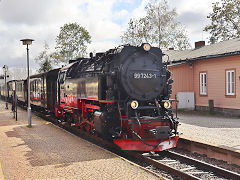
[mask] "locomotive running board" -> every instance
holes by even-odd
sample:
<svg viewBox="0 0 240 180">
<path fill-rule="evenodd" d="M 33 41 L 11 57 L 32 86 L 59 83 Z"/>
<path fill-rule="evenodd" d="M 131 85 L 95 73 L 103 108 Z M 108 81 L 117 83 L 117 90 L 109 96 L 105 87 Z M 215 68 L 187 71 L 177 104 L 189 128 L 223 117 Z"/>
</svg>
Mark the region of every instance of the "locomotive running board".
<svg viewBox="0 0 240 180">
<path fill-rule="evenodd" d="M 137 139 L 115 139 L 113 140 L 115 144 L 119 146 L 122 150 L 140 151 L 161 151 L 172 148 L 176 147 L 179 137 L 180 136 L 174 136 L 169 139 L 165 139 L 156 147 L 151 146 L 144 144 L 141 140 Z M 160 139 L 144 139 L 145 142 L 152 145 L 157 144 L 160 142 Z"/>
</svg>

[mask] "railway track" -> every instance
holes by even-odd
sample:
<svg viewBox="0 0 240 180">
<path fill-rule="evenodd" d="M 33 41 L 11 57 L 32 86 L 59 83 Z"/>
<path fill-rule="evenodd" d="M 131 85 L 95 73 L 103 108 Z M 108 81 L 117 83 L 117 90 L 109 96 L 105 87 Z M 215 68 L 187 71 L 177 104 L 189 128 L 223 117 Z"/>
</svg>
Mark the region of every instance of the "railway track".
<svg viewBox="0 0 240 180">
<path fill-rule="evenodd" d="M 240 178 L 240 174 L 218 167 L 208 163 L 191 158 L 172 151 L 165 151 L 157 153 L 132 154 L 132 155 L 139 160 L 143 161 L 154 167 L 158 169 L 163 170 L 177 177 L 180 177 L 184 179 L 194 180 L 205 179 L 230 179 L 239 180 Z"/>
<path fill-rule="evenodd" d="M 111 143 L 98 137 L 89 136 L 89 134 L 78 129 L 73 126 L 67 126 L 60 122 L 54 117 L 49 114 L 46 115 L 46 112 L 38 111 L 33 111 L 36 115 L 59 126 L 68 131 L 78 136 L 80 136 L 92 142 L 110 150 L 115 153 L 128 159 L 136 159 L 139 161 L 144 162 L 150 166 L 166 172 L 179 178 L 186 179 L 194 180 L 205 179 L 227 179 L 240 180 L 240 174 L 218 167 L 208 163 L 197 160 L 175 152 L 169 151 L 144 153 L 128 152 L 129 151 L 124 152 L 122 151 Z M 154 173 L 151 169 L 150 172 Z"/>
</svg>

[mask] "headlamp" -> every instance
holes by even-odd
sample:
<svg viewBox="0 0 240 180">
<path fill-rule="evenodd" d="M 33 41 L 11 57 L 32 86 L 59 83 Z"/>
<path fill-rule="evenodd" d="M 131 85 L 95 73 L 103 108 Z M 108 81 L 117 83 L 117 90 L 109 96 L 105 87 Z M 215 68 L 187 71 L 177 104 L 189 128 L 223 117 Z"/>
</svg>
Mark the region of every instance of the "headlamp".
<svg viewBox="0 0 240 180">
<path fill-rule="evenodd" d="M 171 108 L 171 102 L 169 101 L 165 101 L 164 104 L 164 108 L 168 109 Z"/>
<path fill-rule="evenodd" d="M 131 108 L 133 109 L 137 109 L 139 105 L 138 101 L 135 100 L 131 102 Z"/>
<path fill-rule="evenodd" d="M 143 48 L 145 51 L 149 51 L 151 47 L 150 44 L 146 43 L 144 45 L 143 43 Z"/>
</svg>

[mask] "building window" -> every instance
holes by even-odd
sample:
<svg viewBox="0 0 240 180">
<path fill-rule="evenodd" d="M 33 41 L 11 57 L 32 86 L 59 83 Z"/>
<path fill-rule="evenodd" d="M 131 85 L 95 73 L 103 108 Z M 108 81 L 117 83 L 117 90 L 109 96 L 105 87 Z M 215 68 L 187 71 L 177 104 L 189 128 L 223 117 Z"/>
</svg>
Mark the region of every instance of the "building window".
<svg viewBox="0 0 240 180">
<path fill-rule="evenodd" d="M 200 74 L 200 95 L 207 95 L 207 73 L 205 72 L 201 73 Z"/>
<path fill-rule="evenodd" d="M 235 95 L 235 70 L 227 70 L 226 73 L 226 95 Z"/>
</svg>

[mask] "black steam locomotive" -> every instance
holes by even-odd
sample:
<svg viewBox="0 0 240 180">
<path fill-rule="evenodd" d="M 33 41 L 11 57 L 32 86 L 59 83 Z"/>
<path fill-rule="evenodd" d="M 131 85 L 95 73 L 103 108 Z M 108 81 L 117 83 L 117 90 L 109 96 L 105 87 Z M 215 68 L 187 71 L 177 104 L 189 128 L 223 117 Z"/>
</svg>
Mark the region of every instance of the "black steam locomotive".
<svg viewBox="0 0 240 180">
<path fill-rule="evenodd" d="M 90 133 L 111 140 L 123 150 L 152 151 L 160 151 L 175 147 L 179 138 L 177 130 L 178 123 L 173 117 L 170 100 L 171 90 L 173 81 L 166 65 L 163 64 L 162 59 L 163 53 L 159 48 L 151 47 L 147 42 L 138 47 L 134 46 L 126 45 L 111 49 L 104 53 L 98 53 L 94 57 L 91 53 L 89 58 L 81 58 L 73 61 L 65 67 L 49 71 L 49 72 L 32 76 L 30 82 L 30 94 L 31 104 L 36 106 L 45 108 L 54 113 L 59 120 L 66 123 L 69 126 L 74 126 Z M 22 80 L 22 89 L 23 100 L 25 104 L 27 100 L 27 89 L 26 80 Z"/>
<path fill-rule="evenodd" d="M 178 122 L 174 120 L 171 109 L 171 103 L 169 100 L 171 93 L 171 84 L 174 80 L 170 79 L 171 74 L 162 62 L 162 52 L 159 48 L 153 47 L 146 43 L 138 47 L 126 45 L 110 50 L 104 53 L 97 53 L 95 57 L 85 58 L 80 59 L 71 65 L 60 69 L 58 81 L 59 81 L 58 106 L 56 115 L 62 119 L 67 121 L 69 125 L 75 124 L 75 126 L 90 132 L 109 139 L 113 139 L 114 143 L 124 150 L 128 150 L 159 151 L 170 148 L 175 147 L 178 139 L 177 132 L 177 126 Z"/>
</svg>

